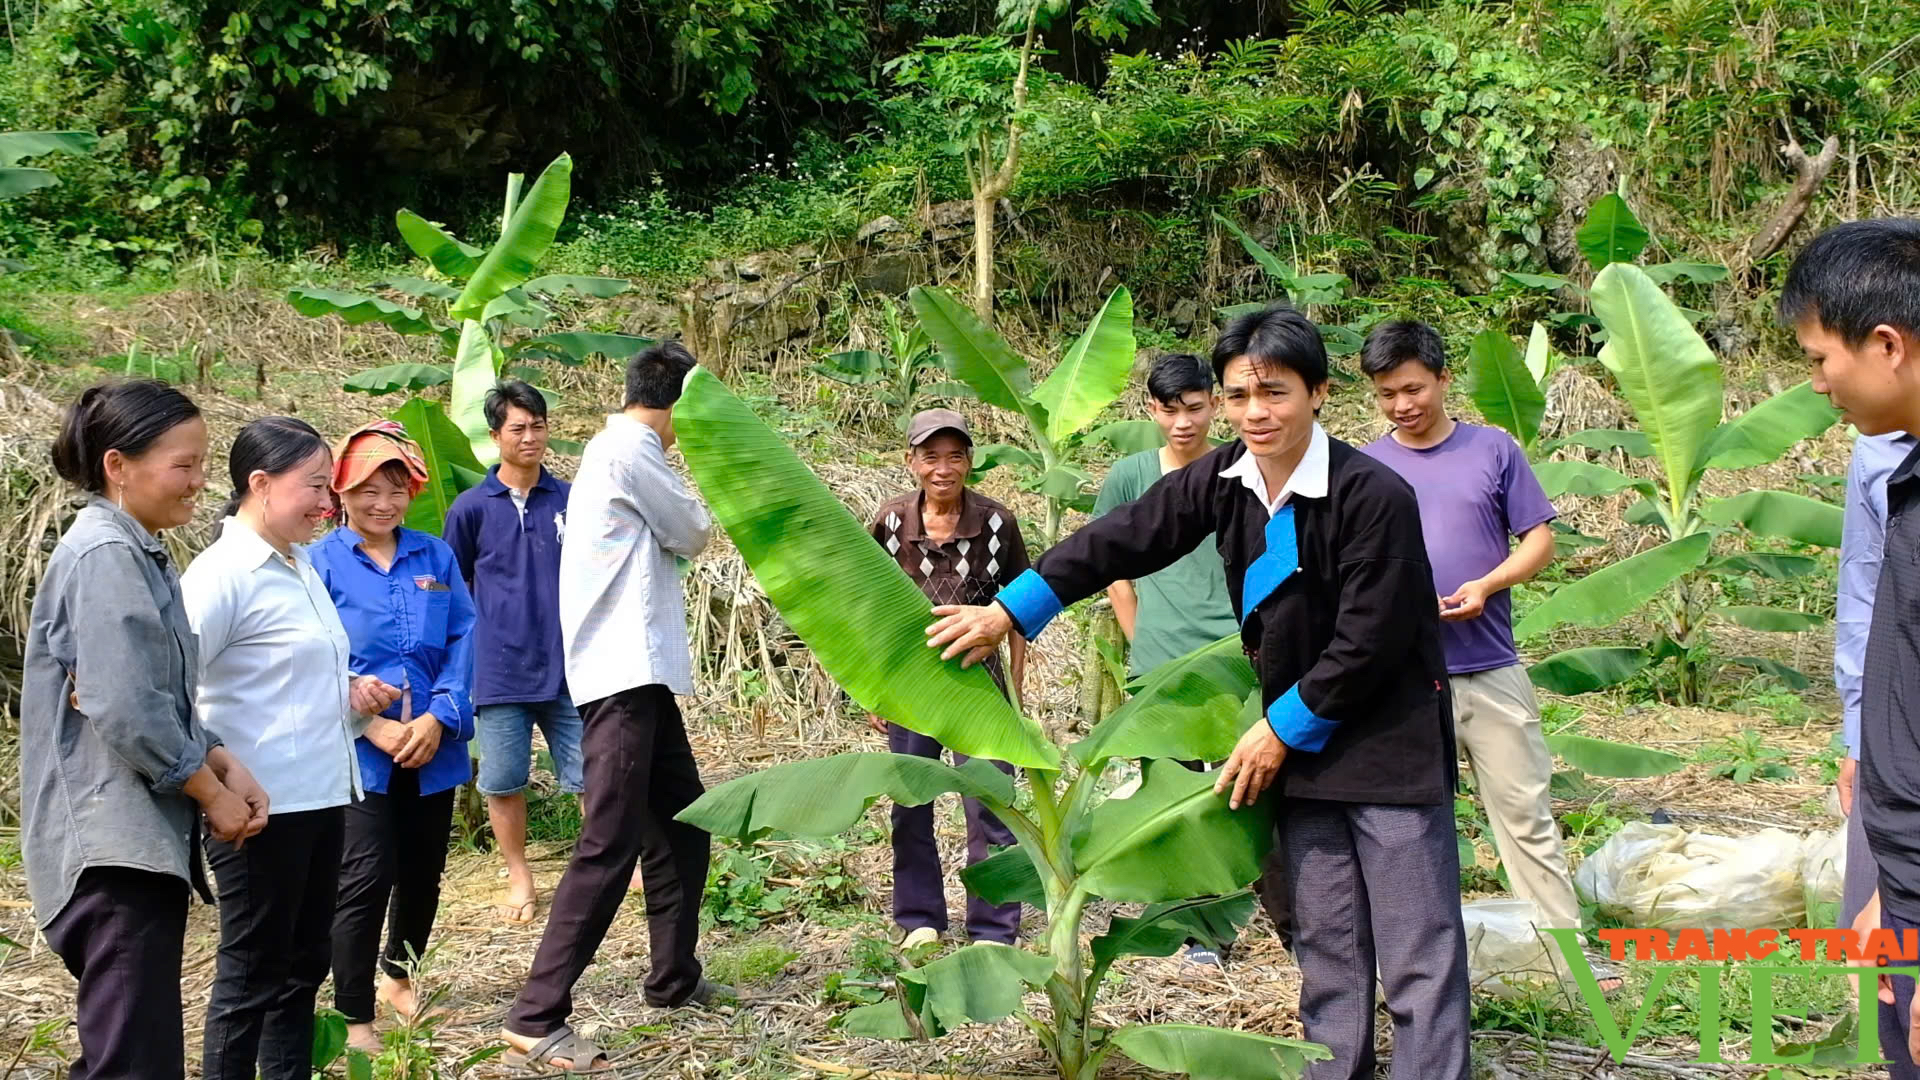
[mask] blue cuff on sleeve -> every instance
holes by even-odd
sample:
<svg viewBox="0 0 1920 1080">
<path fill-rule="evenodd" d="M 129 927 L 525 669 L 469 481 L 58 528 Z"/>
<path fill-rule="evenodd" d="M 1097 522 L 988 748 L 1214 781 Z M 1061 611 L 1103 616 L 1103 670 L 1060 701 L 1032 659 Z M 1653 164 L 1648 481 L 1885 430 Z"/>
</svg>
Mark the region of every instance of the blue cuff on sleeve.
<svg viewBox="0 0 1920 1080">
<path fill-rule="evenodd" d="M 429 709 L 447 730 L 457 739 L 470 738 L 462 729 L 463 712 L 457 703 L 449 693 L 439 693 L 434 695 L 430 702 Z"/>
<path fill-rule="evenodd" d="M 180 755 L 166 773 L 151 785 L 156 793 L 166 795 L 180 793 L 185 783 L 195 775 L 204 764 L 210 748 L 203 739 L 189 738 Z"/>
<path fill-rule="evenodd" d="M 1323 749 L 1336 726 L 1336 722 L 1316 715 L 1302 702 L 1297 683 L 1267 709 L 1268 722 L 1275 735 L 1289 748 L 1309 752 L 1318 752 Z"/>
<path fill-rule="evenodd" d="M 1009 613 L 1022 635 L 1030 641 L 1038 637 L 1049 621 L 1061 612 L 1063 606 L 1050 587 L 1036 571 L 1030 568 L 997 593 L 995 599 Z"/>
</svg>

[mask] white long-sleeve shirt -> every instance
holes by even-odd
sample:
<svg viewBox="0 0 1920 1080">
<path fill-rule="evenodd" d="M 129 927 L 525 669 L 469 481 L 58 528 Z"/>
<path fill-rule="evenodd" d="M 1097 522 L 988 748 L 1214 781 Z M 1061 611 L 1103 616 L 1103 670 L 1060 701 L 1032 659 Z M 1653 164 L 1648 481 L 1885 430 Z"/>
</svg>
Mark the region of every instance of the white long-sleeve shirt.
<svg viewBox="0 0 1920 1080">
<path fill-rule="evenodd" d="M 267 791 L 274 815 L 342 806 L 362 796 L 355 750 L 355 719 L 347 702 L 351 645 L 330 595 L 301 547 L 286 558 L 237 518 L 228 518 L 219 538 L 196 558 L 180 580 L 188 619 L 198 638 L 200 661 L 197 708 L 206 729 L 217 734 Z"/>
<path fill-rule="evenodd" d="M 642 685 L 661 684 L 680 696 L 693 692 L 684 597 L 673 556 L 697 556 L 708 543 L 712 522 L 705 507 L 668 466 L 661 439 L 652 428 L 624 414 L 614 414 L 587 445 L 570 491 L 560 566 L 559 610 L 569 691 L 576 702 L 586 704 Z"/>
</svg>

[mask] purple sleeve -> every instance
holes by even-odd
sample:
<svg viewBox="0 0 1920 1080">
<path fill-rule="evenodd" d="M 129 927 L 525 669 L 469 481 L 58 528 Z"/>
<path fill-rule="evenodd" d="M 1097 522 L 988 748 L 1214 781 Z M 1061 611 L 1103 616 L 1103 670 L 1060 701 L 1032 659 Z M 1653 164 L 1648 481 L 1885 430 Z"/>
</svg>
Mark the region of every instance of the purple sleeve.
<svg viewBox="0 0 1920 1080">
<path fill-rule="evenodd" d="M 1517 443 L 1502 435 L 1500 440 L 1505 461 L 1503 472 L 1503 510 L 1509 532 L 1517 537 L 1555 518 L 1557 514 Z"/>
</svg>

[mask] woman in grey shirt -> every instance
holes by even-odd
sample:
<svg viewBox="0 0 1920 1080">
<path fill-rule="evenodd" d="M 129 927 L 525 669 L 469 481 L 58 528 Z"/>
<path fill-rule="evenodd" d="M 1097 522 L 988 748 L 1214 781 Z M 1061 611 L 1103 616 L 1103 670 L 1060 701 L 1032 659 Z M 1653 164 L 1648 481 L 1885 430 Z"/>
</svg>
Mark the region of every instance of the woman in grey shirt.
<svg viewBox="0 0 1920 1080">
<path fill-rule="evenodd" d="M 185 1075 L 180 976 L 189 882 L 206 898 L 196 840 L 201 815 L 214 837 L 238 844 L 267 825 L 268 797 L 243 765 L 206 733 L 193 709 L 198 658 L 175 572 L 157 533 L 188 523 L 203 483 L 208 432 L 196 406 L 181 393 L 158 382 L 136 381 L 90 387 L 66 414 L 52 454 L 57 473 L 92 496 L 60 540 L 35 597 L 25 653 L 21 714 L 23 849 L 36 922 L 78 983 L 76 1020 L 82 1049 L 69 1071 L 74 1080 L 103 1076 L 177 1079 Z"/>
</svg>

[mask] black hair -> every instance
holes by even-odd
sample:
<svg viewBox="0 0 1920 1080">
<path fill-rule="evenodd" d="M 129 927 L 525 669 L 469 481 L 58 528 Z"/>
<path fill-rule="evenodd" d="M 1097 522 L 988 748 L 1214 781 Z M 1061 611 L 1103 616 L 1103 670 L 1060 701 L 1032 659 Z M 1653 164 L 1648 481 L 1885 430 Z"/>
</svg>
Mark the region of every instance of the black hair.
<svg viewBox="0 0 1920 1080">
<path fill-rule="evenodd" d="M 1178 353 L 1163 355 L 1154 362 L 1148 376 L 1146 386 L 1151 397 L 1162 404 L 1170 406 L 1178 404 L 1183 395 L 1191 391 L 1212 392 L 1215 380 L 1205 362 L 1193 354 Z"/>
<path fill-rule="evenodd" d="M 106 487 L 104 453 L 116 449 L 129 458 L 139 458 L 170 429 L 202 415 L 198 407 L 182 392 L 161 382 L 145 379 L 101 383 L 88 388 L 66 411 L 50 453 L 57 475 L 87 492 L 104 495 Z"/>
<path fill-rule="evenodd" d="M 233 516 L 240 508 L 249 491 L 249 477 L 257 471 L 273 476 L 283 475 L 303 463 L 317 451 L 330 451 L 328 444 L 312 426 L 296 417 L 268 416 L 253 421 L 244 426 L 236 436 L 229 457 L 229 476 L 235 490 L 220 514 L 222 519 Z"/>
<path fill-rule="evenodd" d="M 1791 326 L 1811 319 L 1852 346 L 1858 346 L 1879 325 L 1888 325 L 1911 337 L 1920 338 L 1920 218 L 1879 218 L 1835 224 L 1815 237 L 1791 264 L 1779 303 L 1780 317 Z"/>
<path fill-rule="evenodd" d="M 663 341 L 647 348 L 629 361 L 626 371 L 625 407 L 668 408 L 681 397 L 685 377 L 697 362 L 688 349 L 679 341 Z"/>
<path fill-rule="evenodd" d="M 490 431 L 498 433 L 504 425 L 510 408 L 517 407 L 525 411 L 536 419 L 545 420 L 549 412 L 544 395 L 523 380 L 509 378 L 498 381 L 486 394 L 483 410 Z"/>
<path fill-rule="evenodd" d="M 1428 324 L 1413 320 L 1396 320 L 1380 324 L 1367 335 L 1361 351 L 1361 369 L 1369 377 L 1383 375 L 1409 361 L 1417 361 L 1437 377 L 1446 373 L 1447 368 L 1443 342 L 1437 330 Z"/>
<path fill-rule="evenodd" d="M 1282 301 L 1260 310 L 1233 318 L 1212 348 L 1211 365 L 1215 380 L 1224 383 L 1224 369 L 1236 358 L 1246 355 L 1258 366 L 1279 366 L 1292 371 L 1302 378 L 1309 390 L 1324 386 L 1329 380 L 1329 361 L 1319 329 L 1297 309 Z"/>
</svg>

